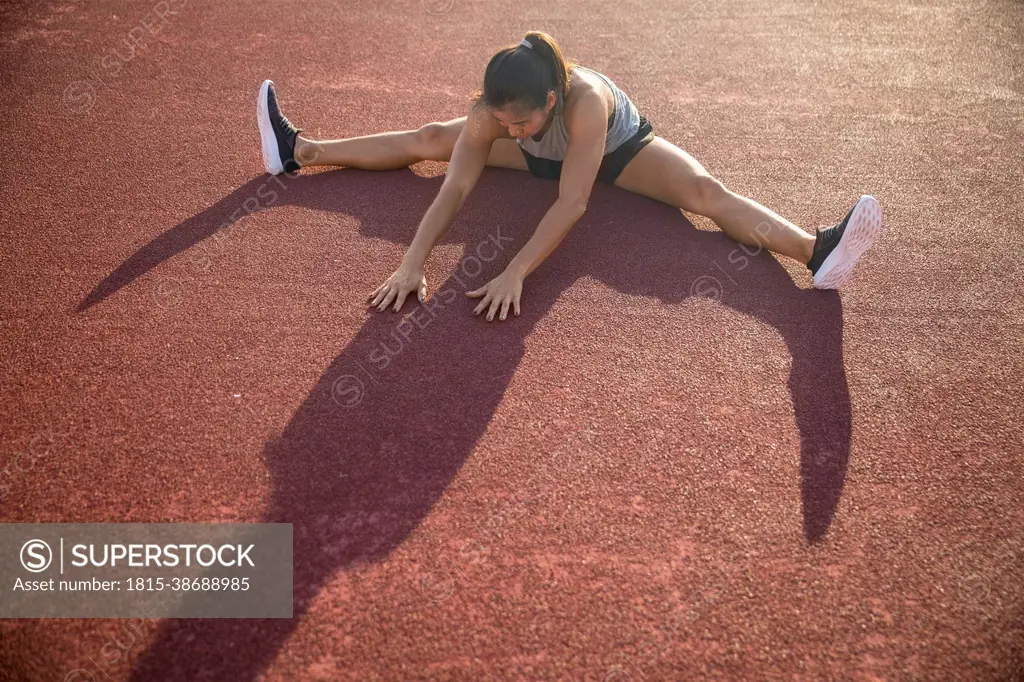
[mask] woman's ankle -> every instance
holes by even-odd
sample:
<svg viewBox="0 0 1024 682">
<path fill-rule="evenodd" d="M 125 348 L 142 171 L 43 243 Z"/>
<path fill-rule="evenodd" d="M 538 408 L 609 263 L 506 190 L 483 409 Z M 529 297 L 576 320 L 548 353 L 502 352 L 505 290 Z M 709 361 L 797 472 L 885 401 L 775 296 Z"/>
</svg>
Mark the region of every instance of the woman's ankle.
<svg viewBox="0 0 1024 682">
<path fill-rule="evenodd" d="M 301 134 L 296 137 L 294 152 L 293 150 L 294 158 L 303 166 L 314 165 L 323 149 L 323 148 L 317 141 L 305 138 Z"/>
<path fill-rule="evenodd" d="M 806 265 L 808 265 L 813 256 L 814 251 L 814 247 L 817 241 L 815 236 L 809 235 L 807 236 L 810 238 L 802 240 L 801 246 L 802 250 L 798 260 Z"/>
</svg>

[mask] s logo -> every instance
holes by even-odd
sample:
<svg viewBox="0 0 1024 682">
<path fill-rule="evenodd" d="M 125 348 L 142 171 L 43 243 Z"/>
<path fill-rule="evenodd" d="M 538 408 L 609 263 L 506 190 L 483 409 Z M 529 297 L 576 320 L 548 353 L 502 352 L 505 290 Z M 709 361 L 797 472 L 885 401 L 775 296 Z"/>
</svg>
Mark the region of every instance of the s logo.
<svg viewBox="0 0 1024 682">
<path fill-rule="evenodd" d="M 52 551 L 48 544 L 42 540 L 34 539 L 25 543 L 21 549 L 20 556 L 21 563 L 25 569 L 33 573 L 38 573 L 47 569 L 52 562 Z"/>
</svg>

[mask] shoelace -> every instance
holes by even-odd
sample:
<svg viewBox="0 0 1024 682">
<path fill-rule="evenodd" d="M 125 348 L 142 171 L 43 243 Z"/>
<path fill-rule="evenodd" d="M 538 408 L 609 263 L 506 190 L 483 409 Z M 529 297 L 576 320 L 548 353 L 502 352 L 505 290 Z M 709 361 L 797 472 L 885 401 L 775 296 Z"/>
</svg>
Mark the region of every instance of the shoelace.
<svg viewBox="0 0 1024 682">
<path fill-rule="evenodd" d="M 302 131 L 292 124 L 286 116 L 281 111 L 277 99 L 276 92 L 272 92 L 273 104 L 274 104 L 273 108 L 276 112 L 278 117 L 278 124 L 284 131 L 290 135 L 295 135 Z"/>
<path fill-rule="evenodd" d="M 819 250 L 831 247 L 840 239 L 839 224 L 820 229 L 821 237 L 819 243 Z"/>
<path fill-rule="evenodd" d="M 279 113 L 279 124 L 288 134 L 293 135 L 298 133 L 299 129 L 291 123 L 287 117 Z"/>
</svg>

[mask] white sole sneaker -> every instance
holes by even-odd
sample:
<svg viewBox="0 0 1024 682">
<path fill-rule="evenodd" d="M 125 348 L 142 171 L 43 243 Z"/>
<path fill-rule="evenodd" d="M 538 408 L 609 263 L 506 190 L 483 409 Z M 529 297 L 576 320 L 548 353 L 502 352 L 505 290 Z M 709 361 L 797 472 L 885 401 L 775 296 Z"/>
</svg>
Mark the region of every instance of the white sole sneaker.
<svg viewBox="0 0 1024 682">
<path fill-rule="evenodd" d="M 257 103 L 257 119 L 261 140 L 263 162 L 266 172 L 272 175 L 280 175 L 284 169 L 279 153 L 277 140 L 269 117 L 268 98 L 268 93 L 272 80 L 265 80 L 259 91 Z"/>
<path fill-rule="evenodd" d="M 813 278 L 813 287 L 820 289 L 836 289 L 848 281 L 851 276 L 859 258 L 870 248 L 883 229 L 883 219 L 881 207 L 877 200 L 869 195 L 862 195 L 855 205 L 849 216 L 840 241 L 818 269 Z"/>
</svg>

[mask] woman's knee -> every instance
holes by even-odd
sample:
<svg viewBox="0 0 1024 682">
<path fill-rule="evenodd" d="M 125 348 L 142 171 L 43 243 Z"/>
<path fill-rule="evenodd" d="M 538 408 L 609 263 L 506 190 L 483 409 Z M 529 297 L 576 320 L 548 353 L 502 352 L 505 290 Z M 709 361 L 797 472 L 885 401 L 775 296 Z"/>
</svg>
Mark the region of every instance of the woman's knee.
<svg viewBox="0 0 1024 682">
<path fill-rule="evenodd" d="M 441 161 L 450 160 L 453 144 L 449 139 L 451 136 L 447 124 L 436 122 L 423 125 L 415 134 L 417 151 L 418 155 L 425 160 L 436 160 Z"/>
<path fill-rule="evenodd" d="M 691 202 L 694 206 L 694 212 L 707 217 L 712 217 L 730 194 L 728 189 L 717 179 L 709 175 L 696 175 L 692 181 L 692 198 Z"/>
</svg>

